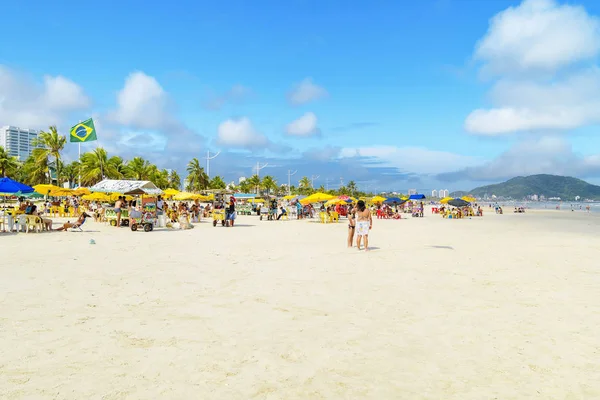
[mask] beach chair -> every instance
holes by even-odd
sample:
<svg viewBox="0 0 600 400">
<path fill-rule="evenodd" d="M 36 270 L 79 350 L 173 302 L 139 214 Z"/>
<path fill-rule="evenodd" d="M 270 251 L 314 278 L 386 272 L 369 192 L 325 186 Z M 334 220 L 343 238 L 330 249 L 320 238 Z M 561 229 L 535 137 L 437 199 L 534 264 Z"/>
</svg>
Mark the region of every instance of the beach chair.
<svg viewBox="0 0 600 400">
<path fill-rule="evenodd" d="M 26 217 L 25 215 L 26 225 L 26 233 L 29 233 L 30 228 L 31 229 L 35 232 L 42 232 L 43 228 L 43 223 L 42 219 L 38 216 L 32 215 L 27 215 Z"/>
<path fill-rule="evenodd" d="M 323 223 L 328 223 L 328 216 L 326 212 L 320 212 L 319 214 L 320 222 Z"/>
<path fill-rule="evenodd" d="M 86 219 L 84 219 L 83 222 L 82 221 L 79 225 L 77 222 L 73 224 L 74 225 L 70 228 L 70 231 L 75 232 L 83 232 L 82 228 L 80 227 L 83 226 L 85 223 Z"/>
</svg>

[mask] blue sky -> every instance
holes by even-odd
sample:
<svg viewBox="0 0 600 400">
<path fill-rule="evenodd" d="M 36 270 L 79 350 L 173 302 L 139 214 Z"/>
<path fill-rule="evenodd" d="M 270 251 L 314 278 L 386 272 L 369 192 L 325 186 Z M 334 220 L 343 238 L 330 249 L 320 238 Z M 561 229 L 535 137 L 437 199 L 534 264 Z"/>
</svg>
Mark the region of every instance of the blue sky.
<svg viewBox="0 0 600 400">
<path fill-rule="evenodd" d="M 596 132 L 600 116 L 600 96 L 592 88 L 600 87 L 597 63 L 600 50 L 599 5 L 595 2 L 564 3 L 551 0 L 501 1 L 426 0 L 417 2 L 278 1 L 180 2 L 104 2 L 100 5 L 74 1 L 11 3 L 3 5 L 3 31 L 13 33 L 0 42 L 0 124 L 39 128 L 56 123 L 65 134 L 69 126 L 92 115 L 97 122 L 99 141 L 83 147 L 104 146 L 112 154 L 144 156 L 157 164 L 182 171 L 191 157 L 203 157 L 207 150 L 222 152 L 211 164 L 211 174 L 221 174 L 228 180 L 250 175 L 257 161 L 270 163 L 260 174 L 271 174 L 284 184 L 288 170 L 299 170 L 294 179 L 319 174 L 316 185 L 353 179 L 368 190 L 466 189 L 518 175 L 553 173 L 577 176 L 600 183 L 600 141 Z M 67 157 L 77 157 L 76 148 L 70 147 Z"/>
</svg>

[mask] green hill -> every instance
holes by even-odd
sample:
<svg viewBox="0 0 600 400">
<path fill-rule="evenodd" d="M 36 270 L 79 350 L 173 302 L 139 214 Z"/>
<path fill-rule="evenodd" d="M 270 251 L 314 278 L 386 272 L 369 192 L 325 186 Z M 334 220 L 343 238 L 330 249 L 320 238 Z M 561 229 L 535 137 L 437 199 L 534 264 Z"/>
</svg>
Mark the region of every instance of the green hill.
<svg viewBox="0 0 600 400">
<path fill-rule="evenodd" d="M 600 200 L 600 186 L 590 184 L 577 178 L 544 174 L 521 177 L 516 177 L 502 183 L 478 187 L 468 192 L 477 197 L 482 197 L 486 195 L 516 199 L 521 199 L 533 194 L 542 195 L 547 198 L 554 197 L 559 197 L 564 201 L 575 200 L 575 196 L 580 196 L 581 200 L 586 199 Z"/>
</svg>

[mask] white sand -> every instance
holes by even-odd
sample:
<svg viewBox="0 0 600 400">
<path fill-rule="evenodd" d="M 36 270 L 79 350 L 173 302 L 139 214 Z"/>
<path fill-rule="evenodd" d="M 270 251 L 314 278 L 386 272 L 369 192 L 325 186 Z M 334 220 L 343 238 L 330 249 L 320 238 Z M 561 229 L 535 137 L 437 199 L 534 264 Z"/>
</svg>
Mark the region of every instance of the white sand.
<svg viewBox="0 0 600 400">
<path fill-rule="evenodd" d="M 530 399 L 600 399 L 600 218 L 579 213 L 541 212 L 451 221 L 436 217 L 395 221 L 376 221 L 370 240 L 375 249 L 370 254 L 345 248 L 346 223 L 325 226 L 305 221 L 260 222 L 254 217 L 242 217 L 234 229 L 214 228 L 205 222 L 190 231 L 133 232 L 88 222 L 84 233 L 0 234 L 0 399 Z"/>
</svg>

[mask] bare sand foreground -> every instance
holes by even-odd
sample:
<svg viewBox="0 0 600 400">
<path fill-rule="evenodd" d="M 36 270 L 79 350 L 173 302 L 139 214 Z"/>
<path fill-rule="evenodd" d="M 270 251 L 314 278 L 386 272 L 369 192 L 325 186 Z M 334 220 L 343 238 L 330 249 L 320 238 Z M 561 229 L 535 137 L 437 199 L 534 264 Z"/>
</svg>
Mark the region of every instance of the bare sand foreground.
<svg viewBox="0 0 600 400">
<path fill-rule="evenodd" d="M 235 229 L 214 228 L 205 221 L 190 231 L 135 232 L 86 222 L 85 233 L 65 233 L 0 235 L 0 399 L 503 399 L 600 399 L 600 217 L 554 211 L 453 221 L 435 217 L 394 221 L 376 221 L 370 242 L 377 248 L 369 254 L 345 248 L 346 223 L 325 226 L 305 221 L 267 222 L 251 217 L 240 218 Z"/>
</svg>

